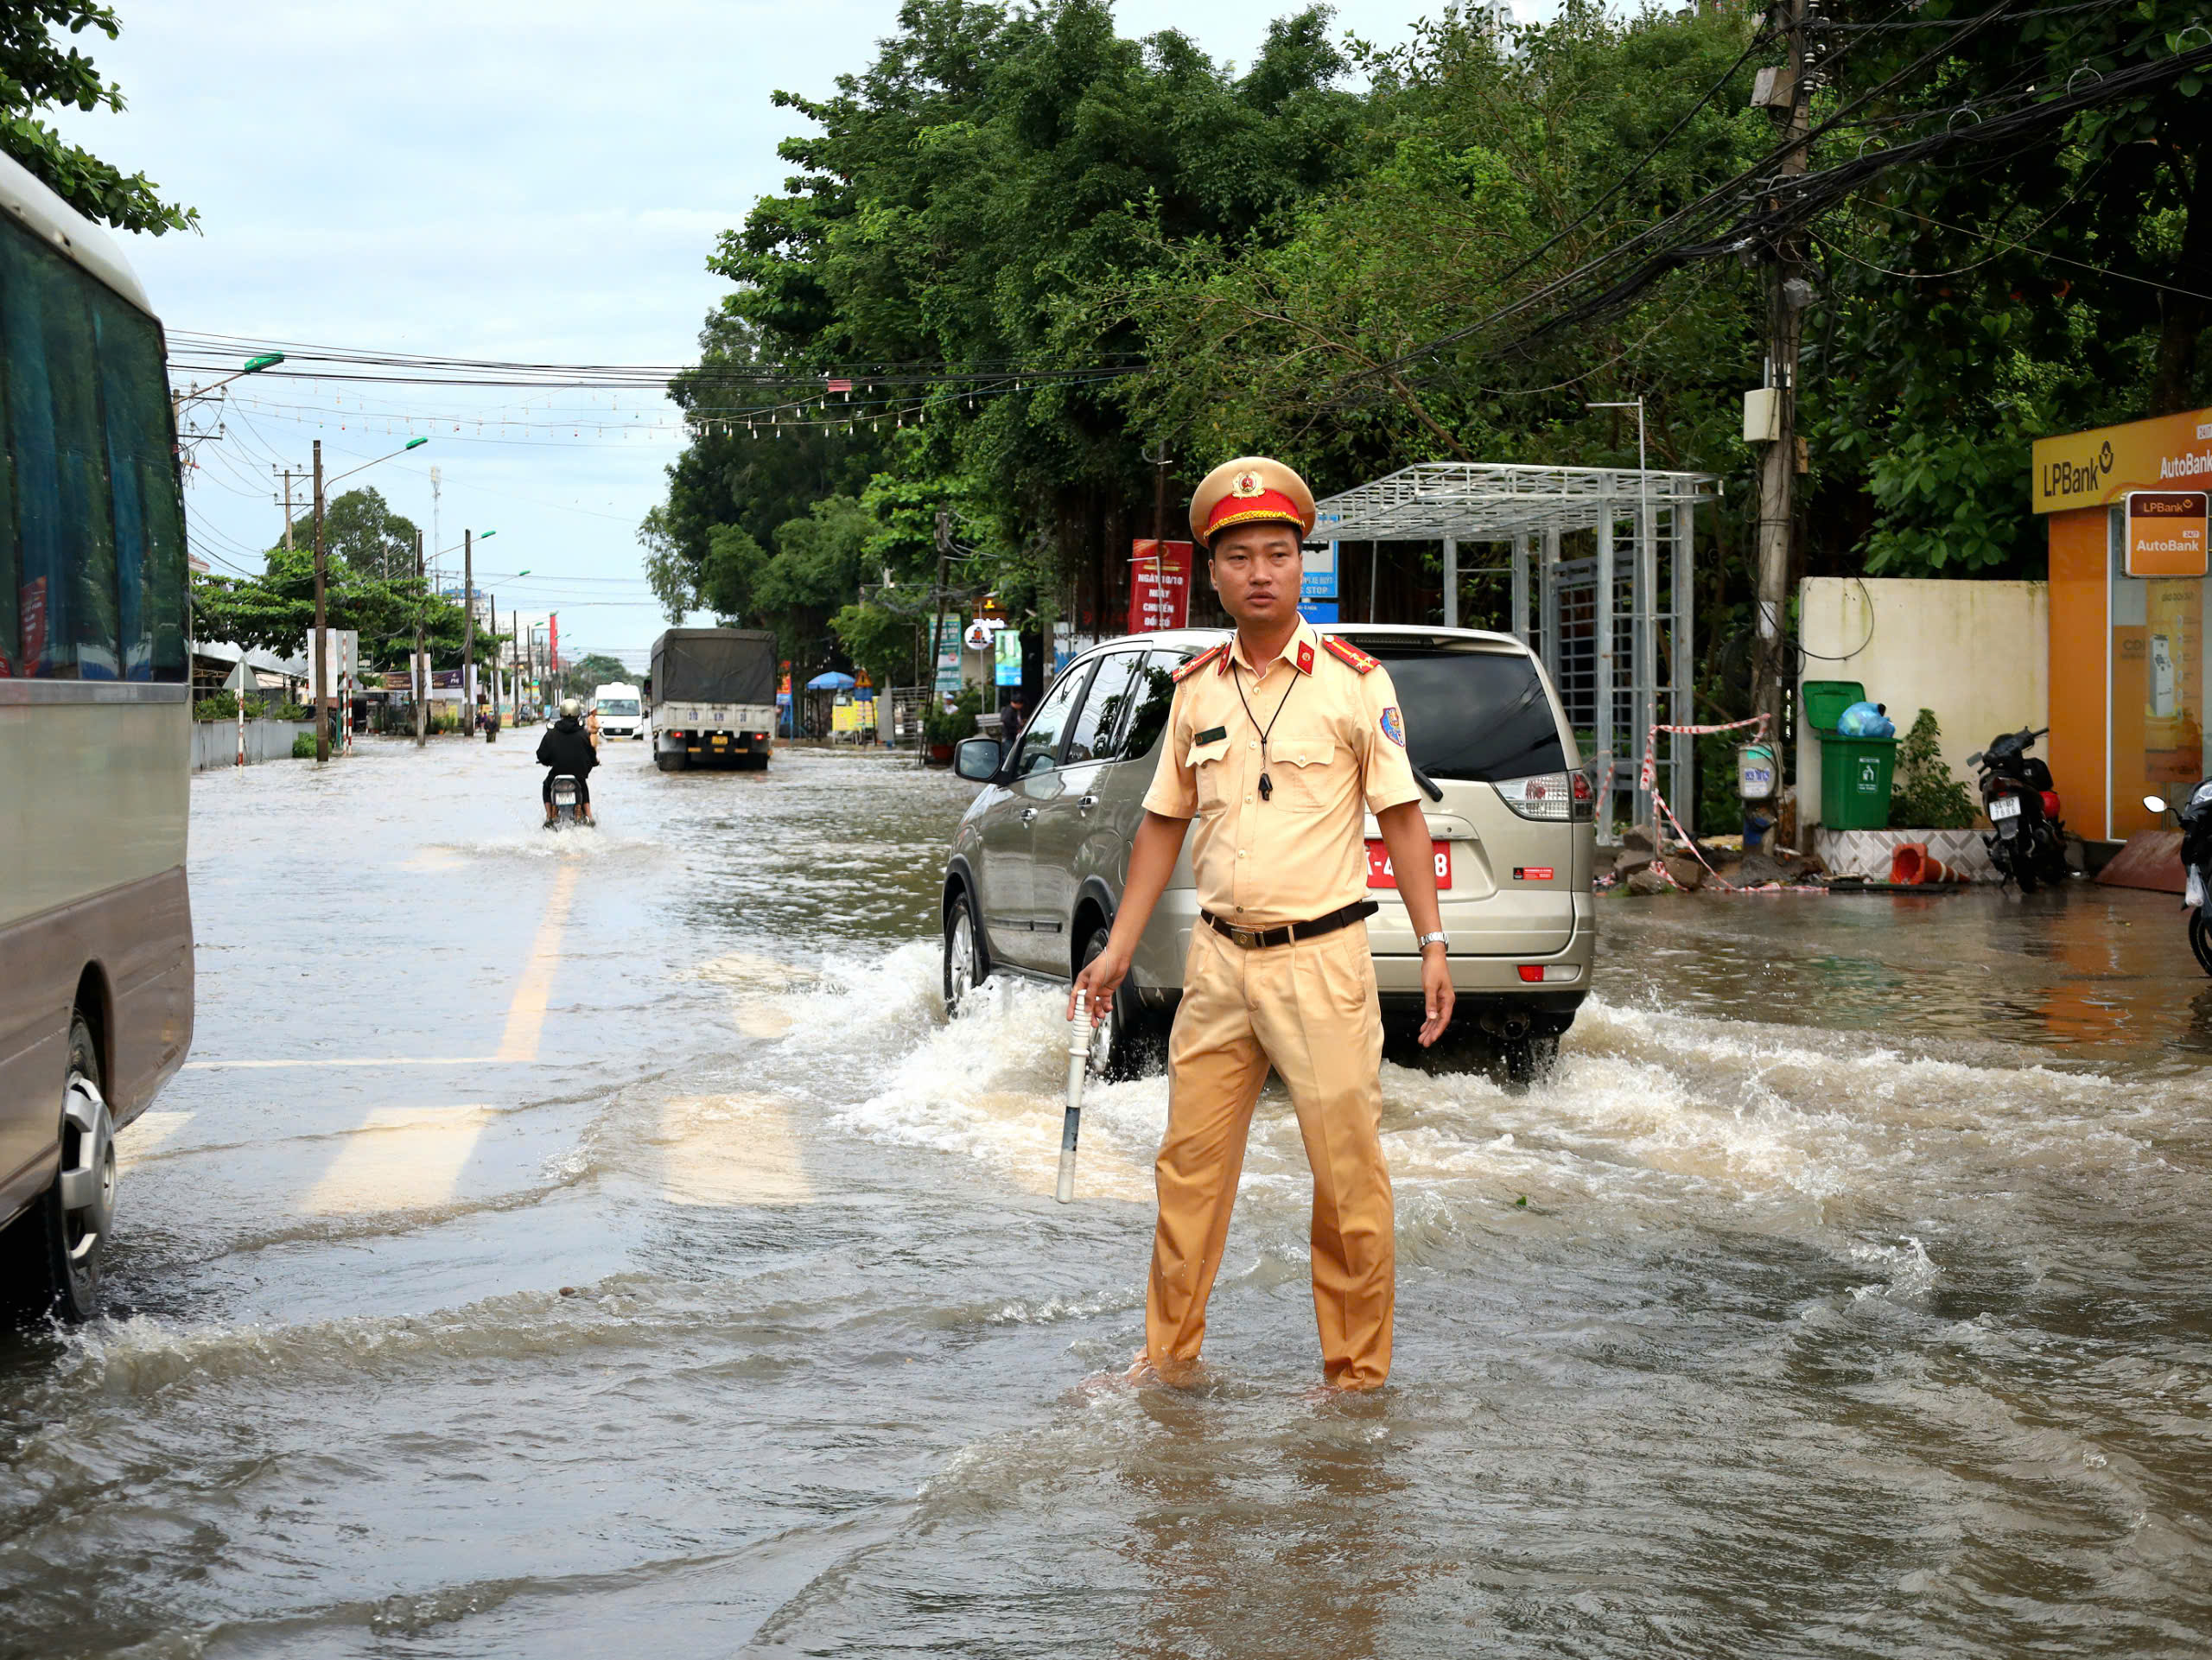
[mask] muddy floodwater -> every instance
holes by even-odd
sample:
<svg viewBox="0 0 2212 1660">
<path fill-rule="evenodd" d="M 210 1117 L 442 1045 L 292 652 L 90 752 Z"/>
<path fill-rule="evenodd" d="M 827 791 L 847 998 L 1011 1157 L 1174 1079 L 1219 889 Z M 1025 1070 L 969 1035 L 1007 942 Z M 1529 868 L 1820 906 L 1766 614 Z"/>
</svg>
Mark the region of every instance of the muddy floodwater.
<svg viewBox="0 0 2212 1660">
<path fill-rule="evenodd" d="M 326 772 L 285 762 L 194 779 L 191 868 L 200 972 L 194 1061 L 120 1144 L 125 1165 L 107 1319 L 0 1339 L 0 1655 L 162 1657 L 882 1655 L 1171 1657 L 2205 1655 L 2212 1647 L 2212 1000 L 2170 898 L 2082 888 L 2032 897 L 1606 900 L 1599 983 L 1548 1082 L 1517 1095 L 1482 1077 L 1385 1069 L 1400 1267 L 1395 1371 L 1376 1397 L 1321 1396 L 1305 1249 L 1308 1179 L 1287 1100 L 1263 1100 L 1198 1389 L 1137 1390 L 1116 1381 L 1139 1343 L 1163 1078 L 1091 1091 L 1075 1205 L 1052 1202 L 1064 1063 L 1056 999 L 1027 989 L 949 1025 L 938 993 L 939 861 L 969 786 L 877 757 L 782 754 L 766 776 L 657 774 L 642 744 L 609 746 L 596 836 L 542 833 L 527 733 L 494 745 L 375 743 Z"/>
</svg>

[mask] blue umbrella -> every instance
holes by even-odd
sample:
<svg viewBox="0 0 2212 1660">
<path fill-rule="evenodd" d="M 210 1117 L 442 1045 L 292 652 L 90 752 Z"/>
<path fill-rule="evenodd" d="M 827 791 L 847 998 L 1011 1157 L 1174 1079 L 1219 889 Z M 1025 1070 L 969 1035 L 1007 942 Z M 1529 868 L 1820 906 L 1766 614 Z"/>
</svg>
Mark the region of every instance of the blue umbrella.
<svg viewBox="0 0 2212 1660">
<path fill-rule="evenodd" d="M 806 689 L 811 690 L 846 690 L 854 689 L 857 683 L 853 676 L 839 671 L 823 672 L 806 683 Z"/>
</svg>

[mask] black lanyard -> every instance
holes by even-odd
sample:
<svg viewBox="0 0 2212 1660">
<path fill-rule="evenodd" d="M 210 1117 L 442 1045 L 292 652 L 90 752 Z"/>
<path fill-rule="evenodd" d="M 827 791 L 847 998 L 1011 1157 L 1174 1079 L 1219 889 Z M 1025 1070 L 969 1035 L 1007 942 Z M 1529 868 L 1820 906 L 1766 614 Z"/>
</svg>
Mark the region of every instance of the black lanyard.
<svg viewBox="0 0 2212 1660">
<path fill-rule="evenodd" d="M 1233 659 L 1230 665 L 1232 680 L 1249 721 L 1260 734 L 1262 754 L 1262 767 L 1258 782 L 1258 792 L 1263 803 L 1271 799 L 1273 785 L 1268 770 L 1270 760 L 1268 744 L 1273 727 L 1277 722 L 1300 677 L 1296 668 L 1287 665 L 1291 679 L 1274 715 L 1264 728 L 1261 728 L 1245 696 L 1241 681 L 1241 673 Z"/>
</svg>

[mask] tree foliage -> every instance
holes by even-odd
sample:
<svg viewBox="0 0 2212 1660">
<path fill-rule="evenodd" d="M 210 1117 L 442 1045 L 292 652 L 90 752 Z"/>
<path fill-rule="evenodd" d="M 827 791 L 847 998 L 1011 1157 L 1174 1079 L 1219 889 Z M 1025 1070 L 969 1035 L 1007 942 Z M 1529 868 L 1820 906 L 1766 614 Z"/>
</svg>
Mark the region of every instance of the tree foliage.
<svg viewBox="0 0 2212 1660">
<path fill-rule="evenodd" d="M 84 216 L 119 229 L 161 234 L 170 230 L 198 229 L 198 210 L 161 200 L 158 188 L 142 173 L 128 175 L 79 146 L 67 143 L 40 114 L 60 107 L 121 112 L 125 104 L 118 84 L 104 80 L 93 62 L 73 41 L 90 29 L 114 41 L 121 31 L 113 7 L 73 0 L 17 0 L 0 10 L 0 148 Z"/>
<path fill-rule="evenodd" d="M 1596 293 L 1619 268 L 1588 264 L 1699 202 L 1755 212 L 1776 139 L 1752 81 L 1783 54 L 1764 10 L 1745 0 L 1624 12 L 1571 0 L 1547 23 L 1503 28 L 1446 7 L 1391 52 L 1333 37 L 1326 10 L 1309 8 L 1274 23 L 1246 70 L 1212 61 L 1178 32 L 1122 39 L 1103 0 L 907 0 L 870 66 L 819 92 L 776 95 L 804 130 L 780 147 L 792 176 L 721 239 L 709 264 L 733 288 L 704 330 L 701 368 L 676 383 L 693 436 L 642 536 L 657 594 L 775 629 L 796 666 L 910 661 L 938 568 L 937 516 L 952 515 L 957 595 L 992 588 L 1016 617 L 1050 618 L 1150 525 L 1157 446 L 1173 455 L 1178 505 L 1198 473 L 1240 451 L 1280 454 L 1325 493 L 1427 458 L 1633 465 L 1636 422 L 1588 405 L 1643 398 L 1654 463 L 1718 475 L 1723 507 L 1700 515 L 1699 617 L 1723 638 L 1748 614 L 1754 453 L 1741 440 L 1742 392 L 1762 383 L 1770 300 L 1761 276 L 1732 259 L 1682 265 L 1569 329 L 1531 333 L 1565 295 Z M 2010 576 L 2039 572 L 2042 541 L 2024 489 L 2033 436 L 2211 401 L 2212 191 L 2202 83 L 2190 78 L 2075 113 L 2026 143 L 1881 171 L 1815 222 L 1798 427 L 1810 451 L 1800 542 L 1812 571 Z M 2018 109 L 2174 54 L 2196 18 L 2184 0 L 2062 6 L 1994 0 L 1835 0 L 1817 13 L 1815 172 Z M 1707 674 L 1713 706 L 1732 703 L 1728 675 Z"/>
</svg>

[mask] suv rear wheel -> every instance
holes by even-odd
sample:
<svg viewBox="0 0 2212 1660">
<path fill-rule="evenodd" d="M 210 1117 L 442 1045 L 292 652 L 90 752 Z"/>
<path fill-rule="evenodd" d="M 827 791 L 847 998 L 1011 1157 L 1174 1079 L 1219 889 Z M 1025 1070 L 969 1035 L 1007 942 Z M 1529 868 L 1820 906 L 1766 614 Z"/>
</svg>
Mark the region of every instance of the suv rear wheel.
<svg viewBox="0 0 2212 1660">
<path fill-rule="evenodd" d="M 33 1313 L 51 1313 L 72 1323 L 90 1320 L 97 1311 L 105 1251 L 113 1223 L 117 1183 L 112 1121 L 101 1089 L 99 1061 L 91 1027 L 81 1014 L 73 1011 L 67 1073 L 60 1105 L 60 1167 L 52 1186 L 0 1240 L 0 1255 L 6 1258 L 2 1283 L 21 1289 L 21 1302 Z"/>
</svg>

